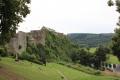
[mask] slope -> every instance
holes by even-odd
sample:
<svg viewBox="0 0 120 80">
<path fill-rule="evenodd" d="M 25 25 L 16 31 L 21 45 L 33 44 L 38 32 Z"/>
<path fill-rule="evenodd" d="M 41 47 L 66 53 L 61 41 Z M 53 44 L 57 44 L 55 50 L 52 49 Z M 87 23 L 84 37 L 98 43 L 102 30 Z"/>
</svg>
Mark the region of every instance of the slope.
<svg viewBox="0 0 120 80">
<path fill-rule="evenodd" d="M 2 58 L 2 61 L 0 61 L 0 66 L 1 66 L 11 71 L 12 72 L 17 74 L 18 75 L 22 76 L 24 79 L 25 80 L 119 80 L 118 78 L 107 76 L 97 76 L 88 74 L 74 69 L 66 67 L 66 66 L 61 65 L 54 63 L 48 63 L 47 66 L 43 66 L 36 64 L 26 61 L 15 62 L 14 59 L 8 58 Z M 6 80 L 11 80 L 9 79 L 5 79 Z M 5 80 L 3 79 L 1 79 L 0 80 Z M 4 75 L 3 77 L 5 77 Z"/>
</svg>

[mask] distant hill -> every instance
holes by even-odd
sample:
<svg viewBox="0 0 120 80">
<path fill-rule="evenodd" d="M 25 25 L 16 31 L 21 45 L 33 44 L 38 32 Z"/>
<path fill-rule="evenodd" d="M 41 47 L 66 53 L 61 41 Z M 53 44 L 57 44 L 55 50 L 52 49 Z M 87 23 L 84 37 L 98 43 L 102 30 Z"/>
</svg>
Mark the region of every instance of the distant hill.
<svg viewBox="0 0 120 80">
<path fill-rule="evenodd" d="M 111 33 L 105 33 L 99 34 L 85 33 L 72 33 L 67 35 L 74 43 L 78 44 L 82 47 L 97 47 L 99 45 L 104 45 L 108 44 L 111 40 L 113 35 L 115 34 Z"/>
</svg>

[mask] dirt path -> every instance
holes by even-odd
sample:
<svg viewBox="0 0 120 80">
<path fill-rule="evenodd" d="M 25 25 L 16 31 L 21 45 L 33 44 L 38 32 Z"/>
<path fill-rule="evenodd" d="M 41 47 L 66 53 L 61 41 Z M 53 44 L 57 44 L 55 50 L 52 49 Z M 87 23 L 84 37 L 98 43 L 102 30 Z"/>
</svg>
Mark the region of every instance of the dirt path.
<svg viewBox="0 0 120 80">
<path fill-rule="evenodd" d="M 21 76 L 14 73 L 6 69 L 7 68 L 0 67 L 0 75 L 4 77 L 8 80 L 27 80 Z"/>
<path fill-rule="evenodd" d="M 119 77 L 120 77 L 120 73 L 116 72 L 112 72 L 110 71 L 106 70 L 101 73 L 104 75 L 112 76 Z"/>
</svg>

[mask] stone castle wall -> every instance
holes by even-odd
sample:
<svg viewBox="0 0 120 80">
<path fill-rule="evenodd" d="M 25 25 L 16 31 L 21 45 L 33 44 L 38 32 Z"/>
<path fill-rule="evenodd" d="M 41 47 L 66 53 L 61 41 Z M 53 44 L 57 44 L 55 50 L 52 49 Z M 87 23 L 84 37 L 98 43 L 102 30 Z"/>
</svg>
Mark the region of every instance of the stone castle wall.
<svg viewBox="0 0 120 80">
<path fill-rule="evenodd" d="M 28 36 L 28 39 L 32 41 L 32 43 L 36 44 L 40 44 L 45 45 L 45 32 L 42 30 L 33 30 L 35 31 L 31 31 Z"/>
<path fill-rule="evenodd" d="M 16 34 L 15 37 L 11 38 L 11 39 L 8 45 L 8 52 L 11 53 L 15 53 L 13 54 L 17 53 L 20 54 L 25 51 L 26 51 L 28 41 L 30 44 L 40 44 L 45 45 L 45 33 L 44 28 L 40 30 L 35 30 L 28 33 L 23 32 L 21 31 Z"/>
<path fill-rule="evenodd" d="M 26 40 L 26 33 L 19 31 L 21 32 L 19 32 L 14 36 L 16 37 L 11 38 L 9 43 L 8 46 L 8 52 L 11 53 L 21 53 L 26 50 L 27 43 Z"/>
</svg>

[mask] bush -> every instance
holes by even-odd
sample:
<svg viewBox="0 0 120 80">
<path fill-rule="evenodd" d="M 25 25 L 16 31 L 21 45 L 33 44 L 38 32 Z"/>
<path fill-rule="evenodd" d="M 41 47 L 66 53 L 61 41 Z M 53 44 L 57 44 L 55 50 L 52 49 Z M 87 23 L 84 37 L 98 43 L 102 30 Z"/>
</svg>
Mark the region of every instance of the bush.
<svg viewBox="0 0 120 80">
<path fill-rule="evenodd" d="M 19 59 L 25 60 L 32 61 L 36 59 L 36 56 L 34 54 L 30 54 L 26 52 L 23 52 L 19 57 Z"/>
<path fill-rule="evenodd" d="M 6 52 L 4 48 L 0 48 L 0 56 L 4 57 L 7 56 Z"/>
<path fill-rule="evenodd" d="M 99 70 L 95 72 L 94 75 L 100 75 L 101 73 Z"/>
<path fill-rule="evenodd" d="M 0 62 L 1 60 L 1 55 L 0 57 Z"/>
</svg>

